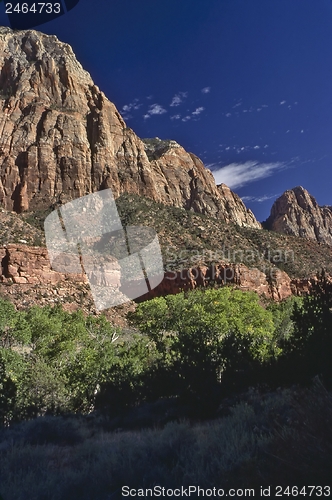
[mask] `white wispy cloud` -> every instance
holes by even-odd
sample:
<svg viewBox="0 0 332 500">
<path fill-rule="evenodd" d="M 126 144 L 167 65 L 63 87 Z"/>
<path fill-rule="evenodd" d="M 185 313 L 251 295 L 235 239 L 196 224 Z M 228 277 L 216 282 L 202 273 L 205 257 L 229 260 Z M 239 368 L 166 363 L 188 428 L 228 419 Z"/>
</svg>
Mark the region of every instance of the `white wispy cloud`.
<svg viewBox="0 0 332 500">
<path fill-rule="evenodd" d="M 280 102 L 280 105 L 284 105 L 286 102 L 286 100 L 284 100 Z"/>
<path fill-rule="evenodd" d="M 204 94 L 210 93 L 211 89 L 211 87 L 205 87 L 201 89 L 201 92 Z"/>
<path fill-rule="evenodd" d="M 257 150 L 258 150 L 262 148 L 264 149 L 268 147 L 267 143 L 263 146 L 255 145 L 254 146 L 250 145 L 240 146 L 241 145 L 227 146 L 226 148 L 226 145 L 218 145 L 222 148 L 218 151 L 222 152 L 223 150 L 227 151 L 231 150 L 231 149 L 235 151 L 239 154 L 244 151 Z"/>
<path fill-rule="evenodd" d="M 127 119 L 131 117 L 131 114 L 129 114 L 133 111 L 135 111 L 141 108 L 142 104 L 140 103 L 138 98 L 137 98 L 132 101 L 132 102 L 127 104 L 122 107 L 121 112 L 124 118 Z"/>
<path fill-rule="evenodd" d="M 171 107 L 175 107 L 180 105 L 182 102 L 182 98 L 179 96 L 177 95 L 173 97 L 171 102 L 170 105 Z"/>
<path fill-rule="evenodd" d="M 229 146 L 225 147 L 227 145 L 221 145 L 220 143 L 221 149 L 219 150 L 220 152 L 225 151 L 230 151 L 231 149 L 237 153 L 238 154 L 242 153 L 244 151 L 251 151 L 255 150 L 256 151 L 259 149 L 265 149 L 269 147 L 268 144 L 263 145 L 265 146 L 260 146 L 257 144 L 254 146 L 241 146 L 237 145 L 233 146 Z"/>
<path fill-rule="evenodd" d="M 233 112 L 237 117 L 240 116 L 241 111 L 243 113 L 261 112 L 263 109 L 264 108 L 268 108 L 269 106 L 265 104 L 263 104 L 258 107 L 257 108 L 253 106 L 247 107 L 241 110 L 236 108 L 238 108 L 244 105 L 241 98 L 236 104 L 232 106 L 233 107 L 231 108 L 236 110 Z M 226 115 L 225 113 L 224 116 L 229 117 L 231 116 L 231 113 L 229 111 Z"/>
<path fill-rule="evenodd" d="M 123 111 L 128 112 L 134 109 L 134 110 L 138 110 L 142 105 L 139 101 L 140 100 L 136 98 L 130 103 L 123 106 L 122 109 Z"/>
<path fill-rule="evenodd" d="M 148 113 L 151 115 L 158 115 L 163 114 L 167 112 L 161 105 L 157 104 L 154 104 L 150 106 Z"/>
<path fill-rule="evenodd" d="M 170 104 L 171 107 L 175 107 L 180 105 L 184 100 L 187 97 L 188 93 L 189 92 L 183 92 L 181 91 L 174 95 Z"/>
<path fill-rule="evenodd" d="M 196 116 L 201 114 L 205 109 L 204 107 L 200 107 L 196 108 L 196 110 L 192 112 L 192 115 L 196 115 Z"/>
<path fill-rule="evenodd" d="M 270 195 L 264 195 L 256 197 L 254 196 L 244 196 L 241 198 L 243 202 L 256 202 L 260 203 L 268 200 L 276 198 L 281 195 L 280 194 L 279 192 L 278 194 Z"/>
<path fill-rule="evenodd" d="M 174 115 L 169 118 L 172 120 L 179 120 L 181 117 L 181 115 L 179 114 L 175 115 Z"/>
<path fill-rule="evenodd" d="M 147 112 L 143 117 L 146 119 L 147 119 L 154 115 L 161 115 L 167 112 L 168 111 L 159 104 L 155 103 L 150 106 L 148 111 Z"/>
<path fill-rule="evenodd" d="M 184 122 L 191 120 L 191 116 L 189 115 L 188 115 L 182 118 L 183 123 Z"/>
<path fill-rule="evenodd" d="M 286 168 L 285 164 L 281 162 L 267 163 L 260 163 L 257 161 L 248 161 L 244 163 L 233 163 L 218 169 L 216 164 L 207 165 L 207 167 L 211 169 L 217 184 L 224 183 L 231 188 L 238 188 L 244 185 L 270 176 L 280 170 Z"/>
</svg>

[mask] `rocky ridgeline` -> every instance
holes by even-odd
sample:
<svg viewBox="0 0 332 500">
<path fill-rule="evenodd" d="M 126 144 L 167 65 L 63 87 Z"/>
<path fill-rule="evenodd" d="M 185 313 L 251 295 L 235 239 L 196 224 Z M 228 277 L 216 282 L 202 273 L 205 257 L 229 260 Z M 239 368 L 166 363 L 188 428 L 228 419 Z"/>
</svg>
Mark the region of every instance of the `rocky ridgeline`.
<svg viewBox="0 0 332 500">
<path fill-rule="evenodd" d="M 158 202 L 195 211 L 246 226 L 260 228 L 260 224 L 237 196 L 225 186 L 217 187 L 212 174 L 196 156 L 186 151 L 174 141 L 162 141 L 158 138 L 144 142 L 128 127 L 115 107 L 98 88 L 77 60 L 70 46 L 59 41 L 56 36 L 49 36 L 36 31 L 15 31 L 0 27 L 0 202 L 6 209 L 18 212 L 39 209 L 55 202 L 64 202 L 106 188 L 111 188 L 116 198 L 125 192 L 146 196 Z"/>
<path fill-rule="evenodd" d="M 332 245 L 332 207 L 328 206 L 319 206 L 314 197 L 310 195 L 308 191 L 300 186 L 287 191 L 280 197 L 275 202 L 272 207 L 270 216 L 266 222 L 269 229 L 277 232 L 295 236 L 308 238 L 317 242 Z"/>
<path fill-rule="evenodd" d="M 101 189 L 111 188 L 116 199 L 125 193 L 147 197 L 165 205 L 182 208 L 248 228 L 261 229 L 261 225 L 239 197 L 223 184 L 216 186 L 213 176 L 198 157 L 186 151 L 175 141 L 156 138 L 142 140 L 127 126 L 116 108 L 98 88 L 77 60 L 70 46 L 60 42 L 57 38 L 34 31 L 13 31 L 8 28 L 0 28 L 0 204 L 6 211 L 1 213 L 0 282 L 19 307 L 38 300 L 38 291 L 44 290 L 46 303 L 74 297 L 74 307 L 82 307 L 80 285 L 88 289 L 87 277 L 83 274 L 77 275 L 58 273 L 51 269 L 46 249 L 32 245 L 42 237 L 33 228 L 23 235 L 20 221 L 16 220 L 14 212 L 36 211 L 83 196 Z M 261 295 L 280 300 L 294 294 L 306 293 L 309 289 L 309 279 L 291 279 L 284 271 L 276 269 L 272 277 L 257 269 L 250 269 L 243 264 L 218 262 L 211 266 L 190 267 L 181 271 L 166 272 L 163 282 L 145 298 L 216 283 L 233 283 L 241 289 L 257 291 Z M 307 238 L 332 245 L 332 207 L 320 207 L 304 188 L 294 188 L 281 196 L 273 206 L 267 224 L 274 231 Z M 121 277 L 98 276 L 103 284 L 112 281 L 112 285 L 121 290 Z M 14 239 L 8 220 L 14 220 L 19 240 L 27 244 L 5 243 Z M 86 310 L 93 308 L 90 294 Z M 25 295 L 22 303 L 22 289 Z"/>
</svg>

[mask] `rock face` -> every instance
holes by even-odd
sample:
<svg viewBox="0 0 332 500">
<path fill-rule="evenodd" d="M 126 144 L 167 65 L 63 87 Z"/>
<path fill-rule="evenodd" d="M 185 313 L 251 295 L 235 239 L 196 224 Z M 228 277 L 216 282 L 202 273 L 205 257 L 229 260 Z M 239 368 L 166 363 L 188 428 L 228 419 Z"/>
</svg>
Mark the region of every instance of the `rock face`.
<svg viewBox="0 0 332 500">
<path fill-rule="evenodd" d="M 249 268 L 243 264 L 229 264 L 221 262 L 211 266 L 201 266 L 194 268 L 190 268 L 179 271 L 166 272 L 164 279 L 158 286 L 147 294 L 139 298 L 139 302 L 155 297 L 178 293 L 182 291 L 192 290 L 198 287 L 206 287 L 214 283 L 219 285 L 234 284 L 239 290 L 256 292 L 261 296 L 278 301 L 284 300 L 292 295 L 304 295 L 310 291 L 310 279 L 291 279 L 285 272 L 278 269 L 274 269 L 273 273 L 269 276 L 256 268 Z"/>
<path fill-rule="evenodd" d="M 250 269 L 243 264 L 232 264 L 224 262 L 220 262 L 208 267 L 203 266 L 175 271 L 166 272 L 163 281 L 146 295 L 140 297 L 140 301 L 159 296 L 178 293 L 182 290 L 189 290 L 209 286 L 213 282 L 219 284 L 233 284 L 242 290 L 250 290 L 275 300 L 282 300 L 292 295 L 302 295 L 308 292 L 311 280 L 293 280 L 283 271 L 275 268 L 272 275 L 268 277 L 265 273 L 255 268 Z M 88 281 L 86 274 L 64 274 L 54 271 L 51 267 L 46 248 L 35 247 L 19 244 L 10 244 L 4 247 L 0 247 L 0 283 L 7 284 L 26 285 L 26 287 L 42 285 L 53 289 L 54 285 L 64 286 L 65 284 L 78 283 L 88 285 Z M 121 292 L 121 273 L 115 269 L 110 280 L 109 276 L 98 274 L 98 284 L 93 275 L 87 277 L 98 285 L 109 286 L 116 290 Z M 135 290 L 135 284 L 132 284 L 131 291 Z"/>
<path fill-rule="evenodd" d="M 0 282 L 5 283 L 28 284 L 32 285 L 37 284 L 47 284 L 51 285 L 68 280 L 76 282 L 86 283 L 87 281 L 85 274 L 73 274 L 67 275 L 54 271 L 51 267 L 46 248 L 38 247 L 32 247 L 20 244 L 10 244 L 4 247 L 0 247 Z"/>
<path fill-rule="evenodd" d="M 223 203 L 225 212 L 229 215 L 229 220 L 234 222 L 241 226 L 254 227 L 258 228 L 262 226 L 257 224 L 256 218 L 251 210 L 246 208 L 243 202 L 239 196 L 235 193 L 231 191 L 229 187 L 224 184 L 221 184 L 217 186 Z"/>
<path fill-rule="evenodd" d="M 10 244 L 0 247 L 0 296 L 9 300 L 19 309 L 25 309 L 34 305 L 50 305 L 61 304 L 64 309 L 71 312 L 79 309 L 88 314 L 95 311 L 94 304 L 87 276 L 83 274 L 64 274 L 56 272 L 51 268 L 47 252 L 45 248 L 20 244 Z M 131 300 L 120 306 L 111 308 L 103 312 L 112 323 L 122 327 L 127 326 L 126 313 L 135 309 L 135 305 Z M 119 290 L 120 284 L 118 273 L 114 272 L 110 283 L 106 284 Z M 94 276 L 88 278 L 93 280 Z"/>
<path fill-rule="evenodd" d="M 332 207 L 325 206 L 321 207 L 317 205 L 315 198 L 310 195 L 307 190 L 300 186 L 287 191 L 279 198 L 275 202 L 272 207 L 270 216 L 267 221 L 268 227 L 274 231 L 287 234 L 306 238 L 330 245 L 332 245 Z"/>
<path fill-rule="evenodd" d="M 242 225 L 259 228 L 260 224 L 236 195 L 223 185 L 217 187 L 212 174 L 195 155 L 187 152 L 174 141 L 149 140 L 141 141 L 126 124 L 115 107 L 94 84 L 89 74 L 81 67 L 69 45 L 59 42 L 55 36 L 48 36 L 36 31 L 21 31 L 15 32 L 8 28 L 0 28 L 0 203 L 5 209 L 20 212 L 48 206 L 55 202 L 63 202 L 106 188 L 111 188 L 116 199 L 123 192 L 133 193 L 151 198 L 155 201 L 207 214 Z"/>
</svg>

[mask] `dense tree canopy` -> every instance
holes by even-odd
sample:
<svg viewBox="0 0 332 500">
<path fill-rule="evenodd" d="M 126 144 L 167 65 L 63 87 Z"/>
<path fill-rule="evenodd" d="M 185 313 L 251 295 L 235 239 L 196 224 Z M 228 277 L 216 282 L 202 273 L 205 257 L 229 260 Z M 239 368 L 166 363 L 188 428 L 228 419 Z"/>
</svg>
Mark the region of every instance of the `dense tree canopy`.
<svg viewBox="0 0 332 500">
<path fill-rule="evenodd" d="M 174 342 L 178 350 L 184 342 L 184 348 L 190 350 L 196 333 L 200 332 L 203 339 L 205 334 L 209 343 L 208 335 L 213 333 L 217 340 L 221 340 L 232 332 L 236 332 L 239 338 L 243 336 L 251 337 L 250 348 L 253 356 L 263 359 L 272 347 L 274 327 L 273 314 L 260 305 L 258 295 L 253 292 L 243 292 L 230 287 L 218 288 L 220 289 L 196 290 L 187 293 L 183 292 L 178 294 L 158 298 L 139 304 L 135 312 L 131 314 L 131 320 L 139 328 L 142 333 L 146 334 L 156 342 L 161 350 L 163 346 L 164 332 L 173 333 Z"/>
<path fill-rule="evenodd" d="M 140 403 L 172 396 L 197 408 L 216 409 L 222 396 L 260 382 L 275 384 L 298 382 L 311 379 L 315 374 L 321 374 L 327 382 L 332 381 L 331 365 L 332 347 L 331 323 L 332 315 L 332 284 L 322 275 L 320 280 L 312 285 L 312 293 L 303 299 L 294 298 L 281 303 L 263 304 L 256 293 L 239 291 L 229 286 L 220 288 L 191 291 L 153 299 L 137 305 L 136 310 L 127 317 L 139 333 L 124 334 L 108 322 L 105 316 L 84 316 L 82 312 L 68 313 L 59 306 L 33 307 L 25 311 L 17 311 L 10 302 L 0 299 L 0 423 L 7 425 L 16 420 L 27 419 L 40 415 L 66 413 L 88 413 L 97 409 L 113 414 Z"/>
<path fill-rule="evenodd" d="M 288 372 L 288 378 L 292 379 L 295 377 L 297 381 L 309 381 L 316 375 L 321 375 L 327 385 L 332 386 L 332 281 L 328 279 L 323 271 L 318 277 L 318 280 L 312 280 L 311 292 L 304 298 L 303 303 L 295 304 L 292 319 L 294 326 L 293 333 L 281 343 L 283 349 L 285 365 Z"/>
</svg>

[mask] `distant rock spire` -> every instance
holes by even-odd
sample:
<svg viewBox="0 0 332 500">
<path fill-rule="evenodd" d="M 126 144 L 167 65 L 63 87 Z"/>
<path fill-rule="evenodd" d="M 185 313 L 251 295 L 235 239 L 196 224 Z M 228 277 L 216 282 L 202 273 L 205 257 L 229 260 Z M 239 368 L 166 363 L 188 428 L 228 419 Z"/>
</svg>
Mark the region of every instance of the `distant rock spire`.
<svg viewBox="0 0 332 500">
<path fill-rule="evenodd" d="M 319 206 L 315 198 L 305 189 L 301 185 L 285 192 L 285 193 L 274 202 L 269 218 L 266 222 L 268 227 L 272 230 L 281 233 L 308 238 L 315 241 L 332 245 L 332 208 L 328 206 Z"/>
</svg>

